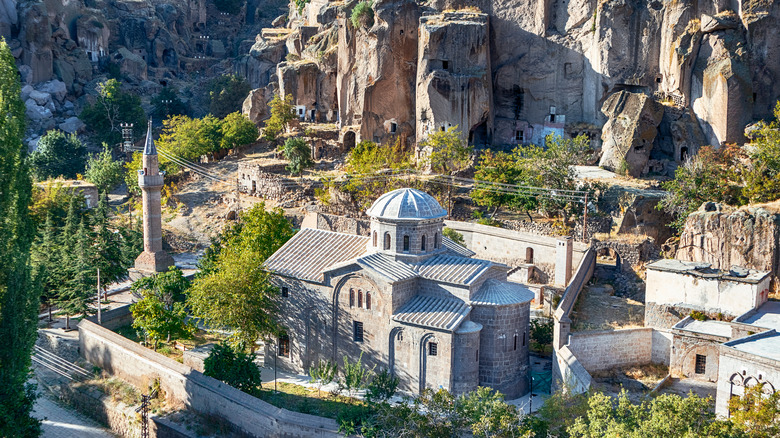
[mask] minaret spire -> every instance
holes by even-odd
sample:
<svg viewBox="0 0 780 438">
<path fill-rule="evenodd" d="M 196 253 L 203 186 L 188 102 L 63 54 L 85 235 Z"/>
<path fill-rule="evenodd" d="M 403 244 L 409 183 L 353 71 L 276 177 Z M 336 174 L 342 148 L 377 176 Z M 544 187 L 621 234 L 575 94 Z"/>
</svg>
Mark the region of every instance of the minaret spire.
<svg viewBox="0 0 780 438">
<path fill-rule="evenodd" d="M 158 157 L 152 133 L 152 122 L 150 118 L 146 137 L 142 160 L 143 169 L 139 169 L 139 186 L 142 190 L 143 202 L 144 251 L 138 257 L 135 262 L 135 268 L 130 270 L 131 278 L 135 279 L 165 271 L 174 264 L 173 258 L 162 249 L 161 212 L 161 190 L 164 184 L 163 176 L 159 171 Z"/>
</svg>

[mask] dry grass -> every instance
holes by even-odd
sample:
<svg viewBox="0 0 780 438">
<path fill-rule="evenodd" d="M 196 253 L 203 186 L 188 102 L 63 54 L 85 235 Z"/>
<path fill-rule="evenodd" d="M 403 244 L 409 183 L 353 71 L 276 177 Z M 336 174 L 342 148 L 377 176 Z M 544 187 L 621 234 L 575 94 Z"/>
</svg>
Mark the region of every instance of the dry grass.
<svg viewBox="0 0 780 438">
<path fill-rule="evenodd" d="M 198 329 L 191 339 L 178 339 L 177 342 L 184 345 L 186 350 L 190 350 L 198 346 L 210 343 L 218 343 L 225 339 L 223 336 Z M 183 360 L 183 351 L 174 347 L 174 340 L 169 344 L 162 342 L 155 351 L 181 363 Z M 141 332 L 135 329 L 132 326 L 128 325 L 113 330 L 118 334 L 130 340 L 148 348 L 149 346 L 144 344 Z"/>
</svg>

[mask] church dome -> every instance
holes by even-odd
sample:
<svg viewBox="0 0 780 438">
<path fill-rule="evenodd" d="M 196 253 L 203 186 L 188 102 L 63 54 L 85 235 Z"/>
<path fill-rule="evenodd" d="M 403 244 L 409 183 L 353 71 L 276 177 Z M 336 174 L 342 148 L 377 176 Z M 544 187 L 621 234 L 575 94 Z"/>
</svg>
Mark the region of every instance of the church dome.
<svg viewBox="0 0 780 438">
<path fill-rule="evenodd" d="M 378 198 L 368 210 L 367 213 L 371 217 L 379 219 L 402 220 L 422 220 L 444 218 L 447 214 L 446 210 L 430 195 L 419 190 L 408 188 L 402 188 L 384 194 Z"/>
</svg>

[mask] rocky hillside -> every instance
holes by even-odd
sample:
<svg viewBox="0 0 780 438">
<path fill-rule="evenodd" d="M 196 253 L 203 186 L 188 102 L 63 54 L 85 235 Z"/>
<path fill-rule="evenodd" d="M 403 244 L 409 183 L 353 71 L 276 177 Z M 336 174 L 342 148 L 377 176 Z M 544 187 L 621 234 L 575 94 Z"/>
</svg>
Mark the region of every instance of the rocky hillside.
<svg viewBox="0 0 780 438">
<path fill-rule="evenodd" d="M 776 292 L 780 291 L 780 216 L 780 201 L 771 204 L 753 205 L 735 209 L 712 203 L 705 203 L 700 209 L 689 216 L 682 233 L 675 257 L 682 260 L 711 262 L 715 268 L 728 269 L 733 265 L 773 272 L 773 287 Z"/>
<path fill-rule="evenodd" d="M 458 125 L 464 138 L 477 145 L 508 145 L 541 141 L 546 134 L 589 135 L 596 146 L 605 145 L 601 166 L 638 175 L 650 173 L 667 174 L 704 143 L 742 142 L 745 124 L 768 116 L 780 93 L 780 0 L 725 1 L 595 0 L 546 1 L 524 0 L 375 0 L 369 8 L 356 1 L 291 1 L 288 9 L 279 10 L 275 0 L 244 0 L 234 13 L 220 12 L 213 0 L 42 0 L 0 0 L 0 33 L 9 38 L 22 67 L 22 78 L 32 86 L 54 79 L 64 82 L 68 101 L 77 103 L 94 78 L 112 65 L 144 94 L 175 80 L 197 82 L 210 75 L 235 71 L 246 77 L 255 89 L 246 105 L 257 121 L 266 116 L 265 104 L 275 92 L 293 95 L 299 117 L 337 124 L 345 147 L 362 139 L 381 141 L 399 137 L 411 146 L 430 132 Z M 53 102 L 57 115 L 65 103 Z"/>
</svg>

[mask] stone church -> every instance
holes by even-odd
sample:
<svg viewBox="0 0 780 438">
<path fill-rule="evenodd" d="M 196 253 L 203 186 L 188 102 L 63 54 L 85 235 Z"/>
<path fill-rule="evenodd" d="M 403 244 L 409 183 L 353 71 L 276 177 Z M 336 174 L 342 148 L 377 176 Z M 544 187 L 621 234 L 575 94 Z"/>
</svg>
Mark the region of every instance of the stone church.
<svg viewBox="0 0 780 438">
<path fill-rule="evenodd" d="M 385 193 L 367 210 L 371 228 L 369 237 L 304 228 L 266 261 L 265 268 L 274 274 L 273 281 L 281 290 L 282 322 L 286 330 L 267 351 L 266 360 L 272 363 L 275 355 L 279 367 L 303 374 L 320 360 L 329 360 L 342 365 L 344 355 L 355 361 L 363 352 L 363 362 L 377 370 L 386 369 L 398 377 L 401 391 L 418 392 L 425 388 L 444 388 L 458 394 L 484 386 L 496 389 L 511 399 L 525 394 L 529 388 L 529 311 L 533 293 L 523 285 L 507 281 L 508 266 L 472 257 L 475 253 L 442 236 L 443 221 L 447 213 L 432 196 L 414 189 L 404 188 Z"/>
</svg>

